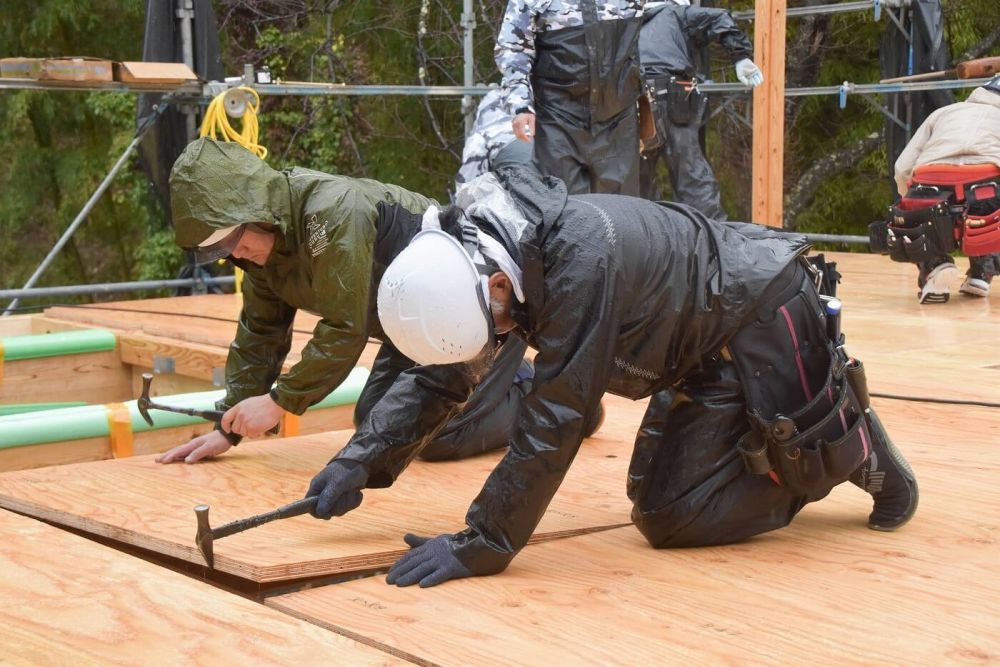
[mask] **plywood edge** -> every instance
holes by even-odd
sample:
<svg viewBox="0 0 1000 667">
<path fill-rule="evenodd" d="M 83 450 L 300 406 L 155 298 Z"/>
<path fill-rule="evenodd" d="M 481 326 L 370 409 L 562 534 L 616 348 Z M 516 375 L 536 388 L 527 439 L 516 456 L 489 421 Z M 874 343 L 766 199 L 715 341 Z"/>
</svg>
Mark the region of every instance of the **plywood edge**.
<svg viewBox="0 0 1000 667">
<path fill-rule="evenodd" d="M 423 667 L 439 667 L 438 663 L 435 663 L 393 646 L 376 640 L 371 637 L 350 630 L 344 627 L 322 620 L 281 603 L 277 598 L 269 598 L 264 601 L 264 605 L 291 616 L 337 634 L 361 644 L 371 647 L 401 659 Z"/>
<path fill-rule="evenodd" d="M 329 575 L 371 570 L 387 569 L 409 550 L 407 547 L 396 550 L 296 563 L 248 568 L 243 567 L 239 570 L 260 583 L 272 583 L 291 579 L 319 577 Z M 528 545 L 544 543 L 556 540 L 610 530 L 632 525 L 630 522 L 535 534 L 528 540 Z M 221 562 L 216 554 L 217 570 Z M 238 574 L 226 568 L 227 572 Z"/>
<path fill-rule="evenodd" d="M 195 519 L 192 511 L 192 532 L 191 547 L 185 547 L 176 543 L 101 522 L 91 520 L 49 508 L 36 503 L 6 496 L 0 496 L 0 507 L 21 514 L 54 524 L 73 528 L 89 533 L 160 553 L 203 566 L 204 561 L 194 543 L 195 527 Z M 225 558 L 216 558 L 217 569 L 224 569 L 217 566 L 226 562 Z M 241 574 L 237 571 L 227 571 L 233 574 Z"/>
</svg>

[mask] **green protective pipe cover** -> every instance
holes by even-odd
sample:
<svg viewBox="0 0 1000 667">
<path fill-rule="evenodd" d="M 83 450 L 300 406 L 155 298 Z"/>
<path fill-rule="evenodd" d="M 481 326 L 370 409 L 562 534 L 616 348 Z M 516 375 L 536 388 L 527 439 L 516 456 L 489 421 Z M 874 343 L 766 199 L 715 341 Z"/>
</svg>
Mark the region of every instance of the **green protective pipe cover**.
<svg viewBox="0 0 1000 667">
<path fill-rule="evenodd" d="M 78 407 L 87 405 L 86 402 L 81 401 L 77 402 L 39 403 L 0 405 L 0 416 L 4 416 L 29 413 L 71 407 Z"/>
<path fill-rule="evenodd" d="M 89 329 L 85 330 L 33 335 L 4 337 L 0 338 L 4 361 L 15 361 L 72 354 L 114 350 L 117 344 L 117 338 L 112 332 L 102 329 Z"/>
<path fill-rule="evenodd" d="M 0 449 L 105 436 L 109 435 L 108 412 L 106 405 L 89 405 L 29 413 L 0 416 Z M 134 400 L 124 403 L 130 414 L 133 433 L 198 423 L 204 421 L 198 417 L 157 410 L 149 410 L 155 426 L 151 427 L 142 419 Z M 333 407 L 356 402 L 368 378 L 369 370 L 355 367 L 340 386 L 309 410 Z M 155 397 L 153 401 L 167 405 L 206 410 L 215 409 L 215 402 L 224 396 L 224 390 Z"/>
</svg>

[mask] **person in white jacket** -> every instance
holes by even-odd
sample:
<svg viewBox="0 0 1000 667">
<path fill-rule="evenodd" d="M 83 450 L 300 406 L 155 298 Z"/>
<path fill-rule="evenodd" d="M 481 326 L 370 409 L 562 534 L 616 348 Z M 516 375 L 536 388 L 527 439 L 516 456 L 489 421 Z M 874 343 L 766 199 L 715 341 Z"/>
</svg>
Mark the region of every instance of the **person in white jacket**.
<svg viewBox="0 0 1000 667">
<path fill-rule="evenodd" d="M 937 109 L 921 125 L 895 163 L 895 179 L 899 193 L 906 193 L 915 170 L 923 165 L 938 164 L 965 165 L 994 165 L 1000 170 L 1000 74 L 980 87 L 975 89 L 966 100 Z M 919 285 L 921 303 L 947 301 L 949 286 L 957 271 L 952 257 L 944 256 L 937 260 L 920 265 Z M 1000 253 L 970 258 L 970 267 L 959 292 L 972 296 L 988 297 L 991 279 L 1000 272 Z"/>
</svg>

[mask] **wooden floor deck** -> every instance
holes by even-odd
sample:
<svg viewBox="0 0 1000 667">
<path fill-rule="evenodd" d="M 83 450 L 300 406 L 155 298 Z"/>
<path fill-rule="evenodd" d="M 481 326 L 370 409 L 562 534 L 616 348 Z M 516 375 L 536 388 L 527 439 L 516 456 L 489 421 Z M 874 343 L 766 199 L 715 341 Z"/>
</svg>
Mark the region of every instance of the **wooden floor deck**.
<svg viewBox="0 0 1000 667">
<path fill-rule="evenodd" d="M 338 640 L 348 638 L 391 659 L 420 664 L 633 664 L 646 663 L 1000 664 L 1000 422 L 1000 408 L 958 402 L 1000 403 L 1000 295 L 983 300 L 954 296 L 949 304 L 919 306 L 913 268 L 866 255 L 836 255 L 843 278 L 844 325 L 850 353 L 866 362 L 875 407 L 919 478 L 922 502 L 914 520 L 896 533 L 877 533 L 864 527 L 871 499 L 849 484 L 838 488 L 829 498 L 806 508 L 790 527 L 732 546 L 668 551 L 651 550 L 633 527 L 606 528 L 629 519 L 624 483 L 631 443 L 645 404 L 607 396 L 608 420 L 583 452 L 541 528 L 554 538 L 531 544 L 501 576 L 456 581 L 428 590 L 391 588 L 376 576 L 268 597 L 265 604 L 304 620 Z M 109 461 L 0 475 L 0 506 L 193 560 L 193 501 L 211 502 L 215 524 L 297 498 L 314 469 L 346 433 L 242 445 L 235 456 L 207 466 L 160 469 L 143 459 Z M 475 494 L 492 459 L 456 464 L 417 464 L 390 489 L 371 492 L 372 506 L 325 525 L 296 518 L 216 543 L 216 556 L 232 573 L 260 580 L 296 565 L 282 576 L 299 576 L 315 564 L 360 557 L 383 568 L 403 531 L 460 529 L 463 504 Z M 57 613 L 48 626 L 55 632 L 80 617 L 79 631 L 60 635 L 68 645 L 90 646 L 100 629 L 85 623 L 87 607 L 62 606 L 52 594 L 79 578 L 88 582 L 108 565 L 88 553 L 69 551 L 48 532 L 28 535 L 0 524 L 10 557 L 41 548 L 46 579 L 22 586 L 23 569 L 0 569 L 0 590 L 28 600 L 24 605 L 6 605 L 1 620 L 25 636 L 45 630 L 38 618 Z M 50 309 L 49 316 L 185 341 L 224 348 L 232 331 L 238 296 L 151 301 L 121 306 L 128 311 L 157 309 L 159 316 L 86 308 Z M 127 598 L 117 598 L 125 579 L 107 581 L 103 604 L 129 615 Z M 151 619 L 161 604 L 169 616 L 191 599 L 166 595 L 144 603 Z M 31 664 L 55 664 L 67 654 L 32 654 Z M 125 663 L 142 644 L 125 642 L 115 657 Z M 938 399 L 953 403 L 904 401 L 884 395 Z M 297 664 L 290 655 L 269 664 Z M 155 639 L 158 629 L 152 619 L 147 633 Z"/>
</svg>

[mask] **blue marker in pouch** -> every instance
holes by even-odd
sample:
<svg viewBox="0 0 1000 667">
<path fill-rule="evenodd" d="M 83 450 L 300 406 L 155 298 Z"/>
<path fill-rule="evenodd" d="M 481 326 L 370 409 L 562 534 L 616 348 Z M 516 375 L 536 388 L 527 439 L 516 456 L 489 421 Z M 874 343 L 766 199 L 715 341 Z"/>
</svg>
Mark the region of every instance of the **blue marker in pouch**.
<svg viewBox="0 0 1000 667">
<path fill-rule="evenodd" d="M 842 344 L 841 335 L 841 319 L 842 303 L 839 299 L 833 298 L 823 299 L 827 318 L 826 326 L 828 335 L 835 345 L 838 346 Z"/>
</svg>

